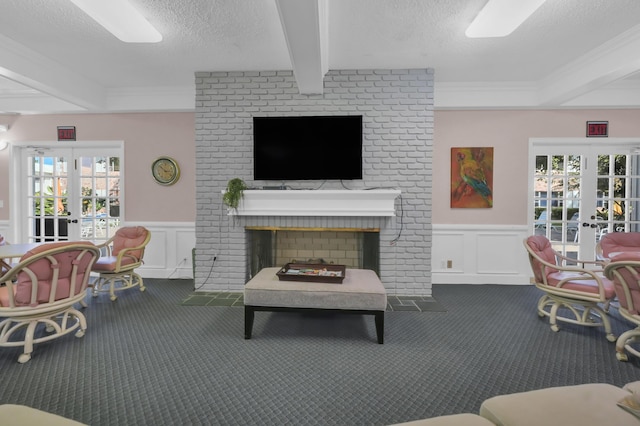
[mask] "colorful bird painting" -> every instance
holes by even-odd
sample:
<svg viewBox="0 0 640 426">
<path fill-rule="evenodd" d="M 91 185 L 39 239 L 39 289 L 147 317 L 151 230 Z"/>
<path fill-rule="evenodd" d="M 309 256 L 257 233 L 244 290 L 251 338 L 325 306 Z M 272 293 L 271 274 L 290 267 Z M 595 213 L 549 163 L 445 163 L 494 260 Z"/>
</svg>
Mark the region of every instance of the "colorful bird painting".
<svg viewBox="0 0 640 426">
<path fill-rule="evenodd" d="M 493 148 L 452 148 L 452 180 L 451 207 L 479 207 L 489 208 L 493 206 L 492 189 L 492 176 Z"/>
</svg>

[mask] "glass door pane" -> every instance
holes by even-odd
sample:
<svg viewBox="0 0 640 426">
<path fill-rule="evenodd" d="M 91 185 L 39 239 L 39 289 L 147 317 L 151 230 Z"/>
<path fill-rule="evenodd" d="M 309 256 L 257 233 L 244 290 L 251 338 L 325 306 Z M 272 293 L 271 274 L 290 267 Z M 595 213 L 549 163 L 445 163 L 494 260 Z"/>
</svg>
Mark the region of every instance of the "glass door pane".
<svg viewBox="0 0 640 426">
<path fill-rule="evenodd" d="M 79 156 L 79 175 L 81 192 L 79 197 L 81 201 L 81 239 L 96 241 L 105 241 L 111 237 L 120 226 L 120 157 L 100 156 Z"/>
<path fill-rule="evenodd" d="M 640 224 L 636 214 L 640 197 L 640 190 L 638 168 L 638 154 L 631 153 L 629 154 L 610 154 L 598 156 L 598 185 L 597 204 L 598 236 L 601 237 L 607 233 L 614 232 L 636 232 L 640 230 Z"/>
<path fill-rule="evenodd" d="M 28 190 L 26 196 L 27 210 L 28 242 L 40 242 L 63 241 L 69 240 L 68 220 L 69 214 L 69 189 L 72 184 L 69 178 L 69 166 L 70 152 L 60 152 L 54 153 L 43 151 L 39 151 L 31 154 L 27 159 L 27 172 L 26 179 Z"/>
<path fill-rule="evenodd" d="M 539 235 L 545 235 L 552 243 L 555 249 L 570 256 L 577 257 L 579 232 L 577 219 L 580 206 L 580 185 L 583 178 L 582 171 L 582 157 L 570 154 L 546 154 L 544 155 L 536 155 L 535 160 L 536 164 L 533 178 L 534 186 L 534 234 Z"/>
</svg>

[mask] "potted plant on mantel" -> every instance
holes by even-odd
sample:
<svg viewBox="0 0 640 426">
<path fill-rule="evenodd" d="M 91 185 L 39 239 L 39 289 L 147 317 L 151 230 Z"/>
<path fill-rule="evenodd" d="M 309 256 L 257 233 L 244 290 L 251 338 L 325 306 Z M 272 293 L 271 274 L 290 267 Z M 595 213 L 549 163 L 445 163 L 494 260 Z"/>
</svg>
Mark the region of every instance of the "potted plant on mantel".
<svg viewBox="0 0 640 426">
<path fill-rule="evenodd" d="M 247 186 L 243 180 L 239 178 L 234 178 L 228 181 L 225 193 L 223 195 L 223 202 L 231 209 L 235 210 L 238 206 L 240 201 L 243 196 L 243 192 L 247 189 Z"/>
</svg>

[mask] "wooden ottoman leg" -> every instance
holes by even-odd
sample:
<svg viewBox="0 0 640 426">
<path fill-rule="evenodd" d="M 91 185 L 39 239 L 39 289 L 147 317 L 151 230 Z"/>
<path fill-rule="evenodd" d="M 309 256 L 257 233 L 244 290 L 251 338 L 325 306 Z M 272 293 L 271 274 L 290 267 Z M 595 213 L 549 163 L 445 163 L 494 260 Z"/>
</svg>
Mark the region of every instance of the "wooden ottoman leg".
<svg viewBox="0 0 640 426">
<path fill-rule="evenodd" d="M 254 319 L 254 311 L 252 307 L 248 306 L 245 305 L 244 309 L 245 319 L 245 339 L 250 339 L 252 334 L 252 330 Z"/>
<path fill-rule="evenodd" d="M 379 312 L 375 313 L 375 320 L 377 339 L 379 344 L 383 344 L 384 342 L 384 311 Z"/>
</svg>

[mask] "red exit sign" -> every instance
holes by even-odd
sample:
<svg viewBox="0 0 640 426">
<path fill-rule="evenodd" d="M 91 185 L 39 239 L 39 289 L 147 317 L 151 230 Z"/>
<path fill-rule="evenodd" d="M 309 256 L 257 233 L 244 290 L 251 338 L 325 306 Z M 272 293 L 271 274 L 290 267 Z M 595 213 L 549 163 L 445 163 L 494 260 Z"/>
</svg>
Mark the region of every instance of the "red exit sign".
<svg viewBox="0 0 640 426">
<path fill-rule="evenodd" d="M 57 129 L 58 141 L 75 141 L 76 139 L 76 130 L 75 126 L 58 126 Z"/>
<path fill-rule="evenodd" d="M 608 137 L 608 121 L 587 121 L 587 130 L 586 137 Z"/>
</svg>

